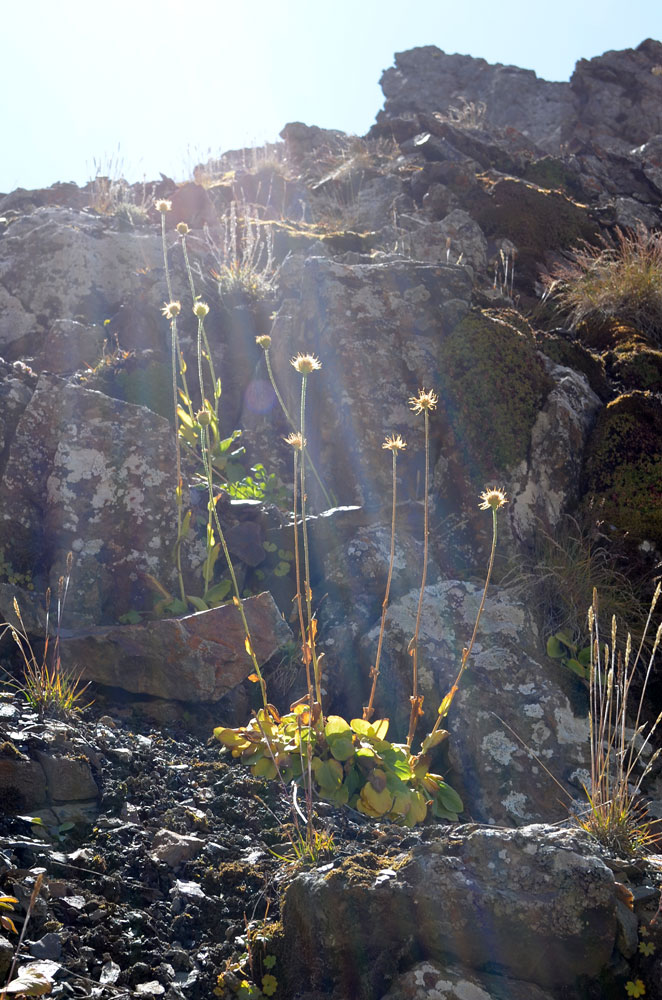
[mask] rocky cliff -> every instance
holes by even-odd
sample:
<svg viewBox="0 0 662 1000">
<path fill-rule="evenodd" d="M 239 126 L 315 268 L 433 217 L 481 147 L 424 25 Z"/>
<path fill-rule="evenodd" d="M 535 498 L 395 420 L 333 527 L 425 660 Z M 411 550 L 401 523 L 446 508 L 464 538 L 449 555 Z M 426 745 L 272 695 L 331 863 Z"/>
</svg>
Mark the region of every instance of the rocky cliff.
<svg viewBox="0 0 662 1000">
<path fill-rule="evenodd" d="M 214 498 L 272 699 L 286 703 L 301 694 L 304 674 L 297 653 L 290 447 L 283 441 L 297 423 L 300 384 L 290 362 L 300 352 L 321 360 L 308 385 L 306 437 L 317 475 L 307 477 L 311 572 L 328 710 L 358 716 L 370 686 L 389 559 L 391 463 L 383 438 L 398 433 L 408 441 L 398 464 L 396 568 L 385 627 L 377 710 L 403 739 L 409 714 L 411 636 L 415 628 L 423 548 L 424 423 L 407 402 L 423 388 L 437 392 L 439 406 L 430 417 L 429 563 L 420 644 L 424 726 L 433 724 L 439 699 L 452 683 L 481 599 L 492 521 L 477 506 L 480 492 L 496 484 L 507 492 L 496 564 L 469 673 L 455 703 L 446 759 L 472 821 L 535 831 L 493 843 L 516 858 L 518 895 L 527 894 L 529 838 L 547 844 L 535 864 L 534 893 L 512 919 L 517 935 L 545 910 L 551 870 L 562 870 L 568 895 L 582 878 L 599 900 L 585 921 L 578 897 L 564 910 L 543 971 L 500 938 L 492 963 L 487 945 L 450 944 L 427 918 L 419 939 L 408 938 L 418 910 L 377 941 L 366 931 L 363 947 L 376 963 L 356 979 L 341 968 L 347 941 L 324 923 L 333 905 L 370 927 L 349 868 L 332 879 L 304 875 L 288 891 L 284 940 L 305 942 L 289 966 L 290 986 L 310 967 L 313 995 L 381 997 L 400 968 L 410 970 L 387 995 L 418 997 L 431 976 L 438 996 L 548 995 L 634 955 L 631 920 L 618 910 L 611 872 L 583 846 L 528 824 L 561 822 L 568 816 L 549 772 L 571 802 L 581 800 L 589 768 L 586 682 L 575 654 L 588 643 L 584 614 L 597 585 L 608 633 L 613 612 L 638 634 L 659 572 L 662 526 L 662 43 L 648 39 L 638 48 L 579 62 L 569 83 L 550 83 L 527 71 L 424 47 L 399 54 L 381 79 L 386 103 L 365 138 L 294 122 L 265 150 L 238 150 L 197 167 L 192 181 L 130 185 L 117 177 L 0 195 L 0 617 L 16 625 L 15 598 L 30 637 L 44 635 L 43 593 L 68 587 L 59 643 L 63 664 L 81 671 L 109 712 L 120 697 L 148 715 L 200 724 L 204 704 L 227 726 L 243 721 L 256 691 L 223 555 L 208 546 L 206 471 L 196 455 L 199 362 L 221 375 Z M 15 754 L 0 770 L 6 802 L 59 819 L 71 814 L 54 776 L 67 752 L 40 744 L 40 759 L 11 712 Z M 480 882 L 472 898 L 487 935 L 504 908 L 496 875 L 484 889 L 495 847 L 470 828 L 460 837 L 453 893 Z M 359 873 L 388 911 L 426 889 L 425 908 L 434 905 L 427 869 L 443 882 L 452 839 L 438 851 L 422 847 L 403 874 Z M 644 785 L 652 815 L 662 815 L 660 779 L 653 766 Z M 202 349 L 191 293 L 210 305 Z M 646 711 L 657 715 L 661 678 L 654 668 Z M 450 951 L 470 972 L 449 974 L 436 964 Z M 180 299 L 176 344 L 162 306 Z M 541 919 L 530 934 L 551 941 L 555 922 Z M 88 774 L 82 798 L 94 814 L 94 783 Z M 5 634 L 4 663 L 20 677 Z M 328 970 L 310 956 L 327 947 Z M 487 867 L 475 874 L 477 842 Z M 305 924 L 309 906 L 321 919 Z"/>
</svg>

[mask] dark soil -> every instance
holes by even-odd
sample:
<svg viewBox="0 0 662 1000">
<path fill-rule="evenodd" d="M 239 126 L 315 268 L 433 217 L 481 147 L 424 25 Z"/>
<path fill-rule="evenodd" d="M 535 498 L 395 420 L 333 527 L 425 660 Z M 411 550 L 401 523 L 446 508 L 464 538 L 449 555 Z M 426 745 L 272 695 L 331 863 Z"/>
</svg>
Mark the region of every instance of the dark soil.
<svg viewBox="0 0 662 1000">
<path fill-rule="evenodd" d="M 244 974 L 250 980 L 250 962 L 233 975 L 232 969 L 246 950 L 247 928 L 256 978 L 261 982 L 261 955 L 274 954 L 277 960 L 271 971 L 278 978 L 280 896 L 287 880 L 300 870 L 288 838 L 292 833 L 292 802 L 277 785 L 253 778 L 247 768 L 229 758 L 215 739 L 203 740 L 172 725 L 163 729 L 122 721 L 119 712 L 94 706 L 70 724 L 64 735 L 67 754 L 87 757 L 101 792 L 98 815 L 88 823 L 77 822 L 70 830 L 34 826 L 27 817 L 11 815 L 15 804 L 0 801 L 0 893 L 18 897 L 13 916 L 19 932 L 35 878 L 42 871 L 45 879 L 31 914 L 20 958 L 22 963 L 44 958 L 56 962 L 53 996 L 117 996 L 132 991 L 169 1000 L 207 1000 L 211 995 L 234 996 Z M 370 821 L 347 809 L 338 810 L 322 802 L 316 805 L 316 828 L 333 836 L 333 855 L 322 853 L 316 863 L 322 865 L 367 848 L 386 853 L 390 842 L 413 843 L 420 835 Z M 0 720 L 0 743 L 9 742 L 28 757 L 51 744 L 55 727 L 62 743 L 62 723 L 43 723 L 21 707 L 20 717 Z M 171 864 L 154 856 L 156 832 L 163 830 L 200 838 L 195 856 Z M 228 968 L 235 991 L 219 990 L 217 979 Z M 6 932 L 14 947 L 17 938 Z"/>
</svg>

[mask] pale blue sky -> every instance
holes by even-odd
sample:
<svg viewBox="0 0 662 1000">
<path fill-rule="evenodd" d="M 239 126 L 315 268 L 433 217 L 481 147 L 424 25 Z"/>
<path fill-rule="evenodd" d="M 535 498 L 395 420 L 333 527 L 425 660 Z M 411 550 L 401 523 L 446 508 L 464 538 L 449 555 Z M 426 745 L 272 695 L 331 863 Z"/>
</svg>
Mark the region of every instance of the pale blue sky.
<svg viewBox="0 0 662 1000">
<path fill-rule="evenodd" d="M 362 135 L 371 125 L 384 100 L 378 80 L 398 51 L 424 44 L 535 70 L 543 79 L 568 80 L 577 59 L 637 45 L 648 36 L 662 40 L 662 0 L 560 0 L 536 4 L 534 0 L 231 0 L 110 0 L 13 0 L 3 8 L 0 71 L 2 154 L 0 158 L 0 191 L 49 185 L 59 180 L 83 183 L 94 175 L 94 160 L 104 166 L 119 159 L 128 180 L 155 179 L 161 171 L 182 180 L 206 153 L 273 140 L 286 122 L 296 120 Z"/>
</svg>

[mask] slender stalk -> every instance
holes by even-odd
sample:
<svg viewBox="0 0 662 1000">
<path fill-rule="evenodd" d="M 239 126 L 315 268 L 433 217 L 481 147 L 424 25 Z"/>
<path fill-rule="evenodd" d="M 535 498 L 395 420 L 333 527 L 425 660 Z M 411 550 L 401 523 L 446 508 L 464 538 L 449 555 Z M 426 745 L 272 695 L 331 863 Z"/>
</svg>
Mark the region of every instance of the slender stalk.
<svg viewBox="0 0 662 1000">
<path fill-rule="evenodd" d="M 286 418 L 291 427 L 296 431 L 296 426 L 294 421 L 289 413 L 275 380 L 270 360 L 269 347 L 264 345 L 265 361 L 267 370 L 271 384 L 277 399 Z M 329 509 L 333 507 L 334 504 L 321 479 L 310 454 L 306 452 L 306 457 L 311 470 L 323 494 Z M 259 341 L 264 338 L 258 338 Z"/>
<path fill-rule="evenodd" d="M 202 435 L 202 455 L 207 480 L 208 498 L 208 506 L 212 513 L 219 538 L 231 579 L 234 593 L 233 601 L 239 612 L 244 630 L 246 651 L 251 658 L 260 687 L 265 711 L 268 711 L 268 702 L 266 684 L 255 653 L 248 624 L 242 602 L 234 568 L 217 512 L 213 489 L 212 470 L 209 458 L 209 450 L 208 427 L 204 425 L 201 429 Z"/>
<path fill-rule="evenodd" d="M 313 689 L 310 668 L 311 659 L 305 639 L 305 629 L 301 590 L 300 558 L 299 549 L 299 540 L 297 520 L 298 492 L 299 477 L 298 464 L 299 440 L 298 435 L 292 435 L 287 441 L 293 445 L 293 520 L 295 565 L 296 591 L 296 599 L 303 650 L 303 657 L 306 673 L 307 688 L 310 703 L 309 708 L 312 716 Z"/>
<path fill-rule="evenodd" d="M 378 642 L 375 663 L 370 672 L 372 683 L 368 704 L 363 708 L 363 719 L 368 722 L 374 714 L 374 701 L 379 673 L 379 668 L 385 630 L 385 624 L 394 565 L 395 545 L 396 506 L 397 476 L 396 471 L 398 450 L 407 446 L 398 435 L 388 438 L 382 447 L 392 451 L 392 506 L 389 563 L 385 593 L 383 601 Z"/>
<path fill-rule="evenodd" d="M 302 376 L 300 413 L 300 427 L 302 459 L 300 465 L 301 505 L 302 532 L 304 555 L 304 592 L 307 624 L 306 639 L 312 659 L 316 701 L 319 705 L 323 723 L 321 687 L 321 680 L 318 655 L 316 650 L 315 635 L 316 622 L 314 620 L 312 610 L 312 592 L 310 582 L 310 569 L 308 535 L 306 517 L 305 458 L 306 451 L 305 430 L 305 410 L 307 379 L 307 373 L 303 371 Z"/>
<path fill-rule="evenodd" d="M 419 717 L 422 713 L 423 697 L 418 694 L 418 643 L 427 573 L 429 540 L 429 423 L 428 408 L 424 408 L 425 453 L 424 502 L 424 549 L 422 574 L 414 634 L 409 649 L 412 660 L 412 684 L 411 709 L 409 727 L 407 739 L 407 750 L 410 751 Z"/>
</svg>

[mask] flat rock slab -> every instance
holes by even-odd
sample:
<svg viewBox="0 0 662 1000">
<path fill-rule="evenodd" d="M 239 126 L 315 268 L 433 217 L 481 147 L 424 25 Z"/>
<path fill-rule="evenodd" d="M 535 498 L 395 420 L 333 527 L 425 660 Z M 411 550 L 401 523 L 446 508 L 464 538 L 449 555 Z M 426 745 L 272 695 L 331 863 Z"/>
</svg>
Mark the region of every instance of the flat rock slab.
<svg viewBox="0 0 662 1000">
<path fill-rule="evenodd" d="M 340 995 L 358 1000 L 378 1000 L 398 970 L 423 959 L 445 963 L 450 959 L 470 969 L 487 971 L 549 988 L 571 986 L 579 976 L 596 976 L 609 960 L 616 938 L 616 899 L 613 873 L 593 852 L 595 848 L 584 834 L 535 824 L 518 830 L 460 825 L 435 841 L 416 845 L 408 854 L 388 859 L 369 853 L 340 862 L 330 871 L 314 871 L 299 875 L 286 889 L 283 917 L 289 982 L 301 982 L 307 977 L 312 988 L 328 989 L 332 983 Z"/>
<path fill-rule="evenodd" d="M 61 632 L 60 649 L 63 665 L 76 673 L 82 671 L 82 679 L 136 693 L 189 702 L 215 702 L 243 681 L 254 670 L 252 661 L 246 651 L 244 629 L 238 609 L 230 603 L 221 607 L 175 619 L 120 626 L 99 626 L 71 633 Z M 259 663 L 265 663 L 277 649 L 291 638 L 291 631 L 283 619 L 271 595 L 266 592 L 242 601 L 251 634 L 252 644 Z"/>
</svg>

